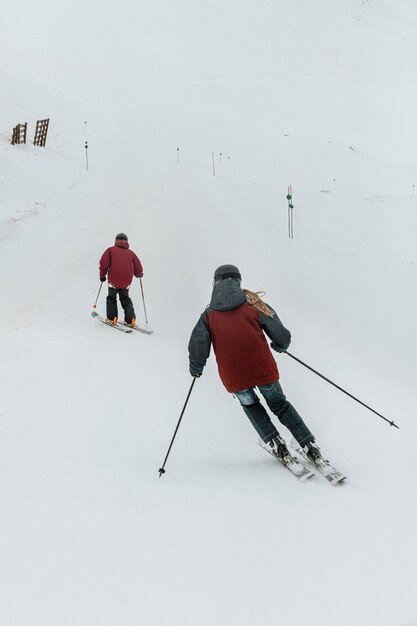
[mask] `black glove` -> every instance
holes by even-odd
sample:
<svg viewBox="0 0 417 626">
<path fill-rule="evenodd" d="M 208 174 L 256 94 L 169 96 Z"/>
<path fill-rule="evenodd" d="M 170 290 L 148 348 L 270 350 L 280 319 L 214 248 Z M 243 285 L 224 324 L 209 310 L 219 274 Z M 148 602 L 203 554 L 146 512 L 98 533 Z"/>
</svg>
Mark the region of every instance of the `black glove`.
<svg viewBox="0 0 417 626">
<path fill-rule="evenodd" d="M 200 378 L 202 374 L 200 373 L 195 373 L 191 375 L 195 378 Z"/>
<path fill-rule="evenodd" d="M 100 277 L 100 282 L 105 282 L 106 280 L 106 276 L 102 277 Z"/>
<path fill-rule="evenodd" d="M 275 351 L 279 353 L 282 353 L 286 352 L 286 349 L 280 347 L 275 344 L 273 343 L 275 342 L 271 342 L 270 345 L 271 348 Z"/>
</svg>

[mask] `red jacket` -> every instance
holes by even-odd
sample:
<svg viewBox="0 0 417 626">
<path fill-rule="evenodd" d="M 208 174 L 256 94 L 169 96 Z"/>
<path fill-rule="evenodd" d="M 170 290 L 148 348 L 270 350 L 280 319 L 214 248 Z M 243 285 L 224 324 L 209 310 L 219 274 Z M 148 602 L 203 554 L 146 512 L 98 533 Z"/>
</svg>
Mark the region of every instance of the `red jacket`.
<svg viewBox="0 0 417 626">
<path fill-rule="evenodd" d="M 270 350 L 259 322 L 261 312 L 246 303 L 233 310 L 227 311 L 208 311 L 207 315 L 212 344 L 215 352 L 220 378 L 228 391 L 232 392 L 248 388 L 271 383 L 279 379 L 277 364 Z"/>
<path fill-rule="evenodd" d="M 220 282 L 214 287 L 210 304 L 199 320 L 192 333 L 189 344 L 190 372 L 193 376 L 202 374 L 212 345 L 214 349 L 220 377 L 227 390 L 233 392 L 261 385 L 269 384 L 279 379 L 279 374 L 276 362 L 270 350 L 264 332 L 272 340 L 271 347 L 277 351 L 286 350 L 290 343 L 291 337 L 290 333 L 282 324 L 276 313 L 271 318 L 248 303 L 246 297 L 237 282 L 230 278 Z"/>
<path fill-rule="evenodd" d="M 140 261 L 136 254 L 129 248 L 129 243 L 125 240 L 117 240 L 114 246 L 107 248 L 101 257 L 99 265 L 100 278 L 104 278 L 108 274 L 108 282 L 110 286 L 119 289 L 124 289 L 129 288 L 134 276 L 139 277 L 143 277 L 143 269 Z"/>
</svg>

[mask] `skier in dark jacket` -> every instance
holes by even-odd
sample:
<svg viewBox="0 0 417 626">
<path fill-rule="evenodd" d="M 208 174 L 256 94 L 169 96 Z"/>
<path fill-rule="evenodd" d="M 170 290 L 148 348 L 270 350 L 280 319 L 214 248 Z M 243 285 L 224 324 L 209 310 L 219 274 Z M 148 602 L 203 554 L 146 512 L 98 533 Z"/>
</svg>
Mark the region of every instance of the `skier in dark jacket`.
<svg viewBox="0 0 417 626">
<path fill-rule="evenodd" d="M 214 285 L 210 304 L 201 316 L 192 333 L 188 348 L 189 352 L 190 374 L 200 378 L 213 345 L 220 377 L 228 392 L 237 397 L 245 413 L 263 441 L 269 445 L 276 456 L 282 459 L 289 453 L 284 440 L 280 436 L 254 389 L 256 386 L 264 398 L 269 408 L 288 429 L 304 450 L 308 457 L 314 462 L 322 457 L 313 436 L 295 409 L 286 399 L 279 382 L 279 374 L 276 362 L 269 348 L 265 334 L 271 339 L 271 347 L 278 352 L 283 352 L 290 346 L 291 334 L 283 325 L 274 310 L 264 303 L 256 293 L 241 290 L 241 274 L 235 265 L 222 265 L 214 273 Z"/>
<path fill-rule="evenodd" d="M 129 289 L 134 276 L 140 278 L 143 276 L 143 269 L 140 261 L 136 254 L 130 249 L 127 236 L 123 233 L 119 233 L 115 239 L 115 245 L 107 248 L 101 257 L 99 267 L 100 281 L 104 282 L 108 273 L 108 294 L 106 302 L 107 318 L 107 323 L 116 323 L 118 314 L 117 305 L 117 295 L 119 295 L 121 305 L 124 310 L 125 319 L 125 323 L 133 326 L 135 323 L 135 313 L 132 301 L 129 295 Z"/>
</svg>

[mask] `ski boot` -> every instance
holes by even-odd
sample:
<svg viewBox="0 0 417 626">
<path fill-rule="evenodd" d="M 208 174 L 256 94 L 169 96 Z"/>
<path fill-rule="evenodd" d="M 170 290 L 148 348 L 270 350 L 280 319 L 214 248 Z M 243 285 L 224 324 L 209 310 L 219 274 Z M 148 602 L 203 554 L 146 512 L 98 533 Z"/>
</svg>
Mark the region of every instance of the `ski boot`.
<svg viewBox="0 0 417 626">
<path fill-rule="evenodd" d="M 134 328 L 135 326 L 136 320 L 134 319 L 132 319 L 131 323 L 128 323 L 125 319 L 123 323 L 123 324 L 129 327 Z"/>
<path fill-rule="evenodd" d="M 317 445 L 314 441 L 312 441 L 303 446 L 303 450 L 307 458 L 313 463 L 317 466 L 321 464 L 325 461 L 324 460 L 321 454 L 320 450 Z"/>
<path fill-rule="evenodd" d="M 278 461 L 283 465 L 295 476 L 302 481 L 315 475 L 314 472 L 300 463 L 298 459 L 290 453 L 284 440 L 277 434 L 267 443 L 260 439 L 259 440 L 259 444 L 267 451 Z"/>
<path fill-rule="evenodd" d="M 285 463 L 288 463 L 292 458 L 290 453 L 284 440 L 278 435 L 269 440 L 268 444 L 271 448 L 272 453 L 280 460 Z"/>
<path fill-rule="evenodd" d="M 328 460 L 324 459 L 317 445 L 314 441 L 308 443 L 302 447 L 294 440 L 291 441 L 291 446 L 301 454 L 316 467 L 321 474 L 326 478 L 331 485 L 335 485 L 345 480 L 346 476 L 330 464 Z"/>
</svg>

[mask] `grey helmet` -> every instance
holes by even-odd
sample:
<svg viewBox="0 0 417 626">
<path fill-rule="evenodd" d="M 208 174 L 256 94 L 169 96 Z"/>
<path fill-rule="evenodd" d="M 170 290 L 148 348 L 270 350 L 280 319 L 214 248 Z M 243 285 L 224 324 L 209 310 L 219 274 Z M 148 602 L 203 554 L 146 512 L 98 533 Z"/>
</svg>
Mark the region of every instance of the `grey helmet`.
<svg viewBox="0 0 417 626">
<path fill-rule="evenodd" d="M 214 276 L 214 284 L 215 284 L 225 279 L 230 278 L 234 279 L 240 285 L 242 278 L 239 269 L 235 266 L 231 264 L 220 265 L 215 271 Z"/>
<path fill-rule="evenodd" d="M 123 240 L 127 241 L 128 239 L 127 235 L 123 233 L 116 234 L 115 241 L 119 240 Z"/>
</svg>

